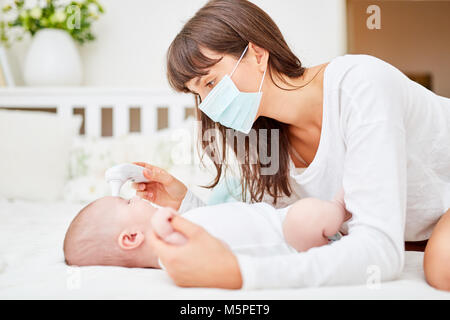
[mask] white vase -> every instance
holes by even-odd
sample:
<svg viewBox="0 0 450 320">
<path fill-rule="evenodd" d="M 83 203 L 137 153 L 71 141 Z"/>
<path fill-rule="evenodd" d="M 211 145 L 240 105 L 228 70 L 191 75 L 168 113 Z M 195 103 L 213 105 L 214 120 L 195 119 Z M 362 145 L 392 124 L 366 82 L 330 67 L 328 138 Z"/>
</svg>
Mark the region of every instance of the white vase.
<svg viewBox="0 0 450 320">
<path fill-rule="evenodd" d="M 76 86 L 82 84 L 82 65 L 79 53 L 74 41 L 66 31 L 55 29 L 42 29 L 35 34 L 25 60 L 24 71 L 24 79 L 26 84 L 30 86 Z"/>
</svg>

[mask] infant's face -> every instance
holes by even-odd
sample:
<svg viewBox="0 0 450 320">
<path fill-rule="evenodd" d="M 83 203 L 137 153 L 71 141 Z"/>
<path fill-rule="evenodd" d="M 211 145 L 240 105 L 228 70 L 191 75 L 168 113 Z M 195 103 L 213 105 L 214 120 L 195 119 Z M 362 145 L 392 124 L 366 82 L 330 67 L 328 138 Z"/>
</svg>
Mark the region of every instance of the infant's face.
<svg viewBox="0 0 450 320">
<path fill-rule="evenodd" d="M 150 203 L 137 197 L 130 199 L 108 196 L 99 199 L 82 209 L 69 226 L 64 243 L 64 250 L 66 259 L 70 264 L 83 265 L 113 265 L 143 267 L 158 267 L 157 258 L 148 240 L 152 232 L 151 221 L 157 209 Z"/>
<path fill-rule="evenodd" d="M 110 208 L 117 211 L 119 220 L 123 223 L 127 224 L 136 225 L 146 226 L 150 227 L 150 222 L 153 215 L 157 209 L 150 203 L 136 196 L 130 199 L 126 199 L 119 197 L 104 197 L 98 205 L 105 206 L 104 210 Z"/>
</svg>

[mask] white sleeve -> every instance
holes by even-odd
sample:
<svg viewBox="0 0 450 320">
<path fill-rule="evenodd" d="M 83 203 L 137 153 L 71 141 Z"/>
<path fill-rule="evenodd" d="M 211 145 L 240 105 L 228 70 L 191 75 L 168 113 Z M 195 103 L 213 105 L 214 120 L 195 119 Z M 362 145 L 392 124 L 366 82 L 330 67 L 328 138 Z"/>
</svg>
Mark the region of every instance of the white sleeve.
<svg viewBox="0 0 450 320">
<path fill-rule="evenodd" d="M 401 110 L 404 97 L 400 92 L 393 96 L 394 88 L 384 88 L 395 84 L 387 82 L 377 87 L 364 86 L 352 93 L 352 106 L 346 115 L 348 120 L 344 129 L 347 148 L 344 165 L 343 180 L 346 208 L 354 215 L 349 224 L 349 234 L 340 240 L 328 245 L 311 249 L 307 252 L 267 257 L 252 257 L 236 254 L 243 279 L 243 289 L 249 289 L 283 287 L 308 287 L 313 286 L 362 284 L 377 280 L 384 281 L 396 278 L 403 269 L 404 259 L 404 233 L 406 210 L 406 146 L 405 132 L 401 115 Z M 375 79 L 378 84 L 381 79 Z"/>
<path fill-rule="evenodd" d="M 188 190 L 178 210 L 179 213 L 182 214 L 192 209 L 204 206 L 206 205 L 202 200 L 195 195 L 189 190 Z"/>
</svg>

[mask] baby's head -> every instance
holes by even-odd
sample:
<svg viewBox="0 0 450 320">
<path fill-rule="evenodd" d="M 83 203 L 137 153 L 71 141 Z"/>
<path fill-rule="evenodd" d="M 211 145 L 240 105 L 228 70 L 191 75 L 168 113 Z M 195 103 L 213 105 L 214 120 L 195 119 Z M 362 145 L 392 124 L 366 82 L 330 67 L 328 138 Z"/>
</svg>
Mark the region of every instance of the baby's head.
<svg viewBox="0 0 450 320">
<path fill-rule="evenodd" d="M 80 266 L 93 265 L 109 265 L 129 267 L 158 267 L 157 257 L 150 246 L 148 239 L 151 231 L 151 218 L 157 209 L 148 202 L 137 197 L 128 200 L 120 197 L 109 197 L 101 198 L 89 204 L 81 210 L 71 223 L 67 231 L 64 242 L 64 253 L 67 264 Z"/>
</svg>

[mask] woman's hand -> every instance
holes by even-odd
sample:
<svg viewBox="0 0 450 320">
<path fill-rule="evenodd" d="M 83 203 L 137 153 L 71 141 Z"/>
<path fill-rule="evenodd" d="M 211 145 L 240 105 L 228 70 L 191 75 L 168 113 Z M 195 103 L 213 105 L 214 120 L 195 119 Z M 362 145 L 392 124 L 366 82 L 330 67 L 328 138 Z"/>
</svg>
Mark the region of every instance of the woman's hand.
<svg viewBox="0 0 450 320">
<path fill-rule="evenodd" d="M 162 169 L 143 162 L 133 162 L 133 164 L 146 168 L 143 173 L 146 178 L 151 181 L 147 183 L 133 183 L 132 186 L 136 191 L 136 195 L 142 198 L 152 202 L 160 206 L 169 207 L 178 210 L 187 192 L 187 187 L 180 181 Z"/>
<path fill-rule="evenodd" d="M 238 263 L 236 258 L 230 250 L 218 239 L 212 236 L 203 228 L 177 215 L 171 221 L 172 227 L 177 231 L 183 234 L 189 241 L 183 245 L 171 245 L 161 240 L 153 231 L 150 237 L 150 243 L 169 275 L 174 281 L 176 285 L 183 287 L 208 287 L 230 289 L 240 289 L 242 286 L 242 279 Z"/>
</svg>

